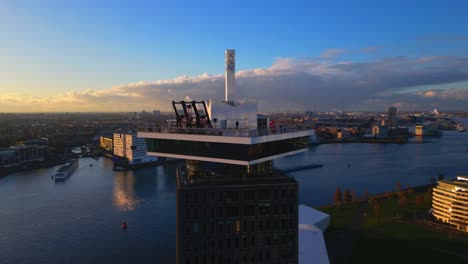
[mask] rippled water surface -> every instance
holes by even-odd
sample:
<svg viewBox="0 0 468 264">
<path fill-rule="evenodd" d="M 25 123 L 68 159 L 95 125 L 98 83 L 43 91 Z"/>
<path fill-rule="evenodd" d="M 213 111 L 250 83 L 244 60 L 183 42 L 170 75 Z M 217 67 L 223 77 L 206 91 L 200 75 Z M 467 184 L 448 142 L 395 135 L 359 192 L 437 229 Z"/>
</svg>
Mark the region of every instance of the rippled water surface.
<svg viewBox="0 0 468 264">
<path fill-rule="evenodd" d="M 103 158 L 96 160 L 85 158 L 80 160 L 80 166 L 65 183 L 55 183 L 50 177 L 59 167 L 18 173 L 0 179 L 0 263 L 175 263 L 175 198 L 175 161 L 160 167 L 143 169 L 132 172 L 113 172 L 111 160 Z M 350 189 L 360 195 L 365 191 L 377 193 L 394 189 L 397 180 L 404 186 L 426 184 L 439 173 L 444 173 L 449 178 L 468 170 L 468 133 L 459 133 L 455 131 L 446 131 L 444 136 L 428 144 L 330 144 L 313 147 L 303 154 L 284 158 L 274 162 L 280 168 L 317 162 L 323 163 L 324 167 L 291 173 L 300 182 L 300 202 L 313 206 L 331 203 L 335 188 Z M 121 221 L 128 221 L 128 231 L 121 229 Z"/>
</svg>

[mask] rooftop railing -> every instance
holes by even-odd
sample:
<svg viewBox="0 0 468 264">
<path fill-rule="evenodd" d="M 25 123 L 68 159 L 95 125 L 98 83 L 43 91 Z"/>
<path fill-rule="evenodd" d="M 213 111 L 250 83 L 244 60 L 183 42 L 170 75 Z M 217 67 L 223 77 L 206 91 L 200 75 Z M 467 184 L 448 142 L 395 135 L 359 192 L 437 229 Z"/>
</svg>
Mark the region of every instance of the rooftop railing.
<svg viewBox="0 0 468 264">
<path fill-rule="evenodd" d="M 226 129 L 218 128 L 185 128 L 165 126 L 155 125 L 146 125 L 138 127 L 138 132 L 164 133 L 175 134 L 186 134 L 201 135 L 218 136 L 241 137 L 257 137 L 271 135 L 275 135 L 287 133 L 305 131 L 314 129 L 309 126 L 302 126 L 298 125 L 290 126 L 278 126 L 278 128 L 273 129 L 257 130 L 249 128 L 230 128 Z"/>
</svg>

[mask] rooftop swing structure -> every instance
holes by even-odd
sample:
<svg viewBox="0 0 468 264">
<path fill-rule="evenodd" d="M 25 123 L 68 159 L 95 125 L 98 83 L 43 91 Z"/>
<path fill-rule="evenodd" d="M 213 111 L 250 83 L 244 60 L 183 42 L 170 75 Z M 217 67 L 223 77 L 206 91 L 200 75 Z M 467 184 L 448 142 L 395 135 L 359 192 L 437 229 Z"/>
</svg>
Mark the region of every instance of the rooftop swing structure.
<svg viewBox="0 0 468 264">
<path fill-rule="evenodd" d="M 176 116 L 177 127 L 182 128 L 212 128 L 211 120 L 210 119 L 205 102 L 203 101 L 172 101 L 173 108 Z"/>
</svg>

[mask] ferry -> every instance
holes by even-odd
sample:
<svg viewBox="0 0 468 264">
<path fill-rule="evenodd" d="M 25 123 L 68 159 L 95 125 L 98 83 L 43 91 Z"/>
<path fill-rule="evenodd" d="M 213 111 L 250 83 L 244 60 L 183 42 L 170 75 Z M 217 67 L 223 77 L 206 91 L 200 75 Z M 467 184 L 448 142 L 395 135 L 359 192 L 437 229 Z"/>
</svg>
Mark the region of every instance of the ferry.
<svg viewBox="0 0 468 264">
<path fill-rule="evenodd" d="M 68 163 L 67 163 L 60 168 L 56 173 L 54 177 L 55 181 L 63 181 L 67 179 L 76 168 L 79 164 L 78 159 L 75 159 Z"/>
<path fill-rule="evenodd" d="M 456 127 L 458 132 L 466 132 L 466 128 L 465 130 L 464 125 L 463 123 L 458 123 Z"/>
</svg>

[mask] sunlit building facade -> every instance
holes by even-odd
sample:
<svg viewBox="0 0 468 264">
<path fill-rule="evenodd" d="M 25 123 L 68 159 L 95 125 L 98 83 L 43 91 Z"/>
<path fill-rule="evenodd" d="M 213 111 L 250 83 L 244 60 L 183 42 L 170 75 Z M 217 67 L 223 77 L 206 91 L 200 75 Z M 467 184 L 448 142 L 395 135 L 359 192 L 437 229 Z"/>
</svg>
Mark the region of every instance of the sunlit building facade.
<svg viewBox="0 0 468 264">
<path fill-rule="evenodd" d="M 441 221 L 452 225 L 461 231 L 468 232 L 468 182 L 460 180 L 464 178 L 463 176 L 454 181 L 446 181 L 444 180 L 438 181 L 438 185 L 433 189 L 432 213 L 435 218 Z"/>
</svg>

